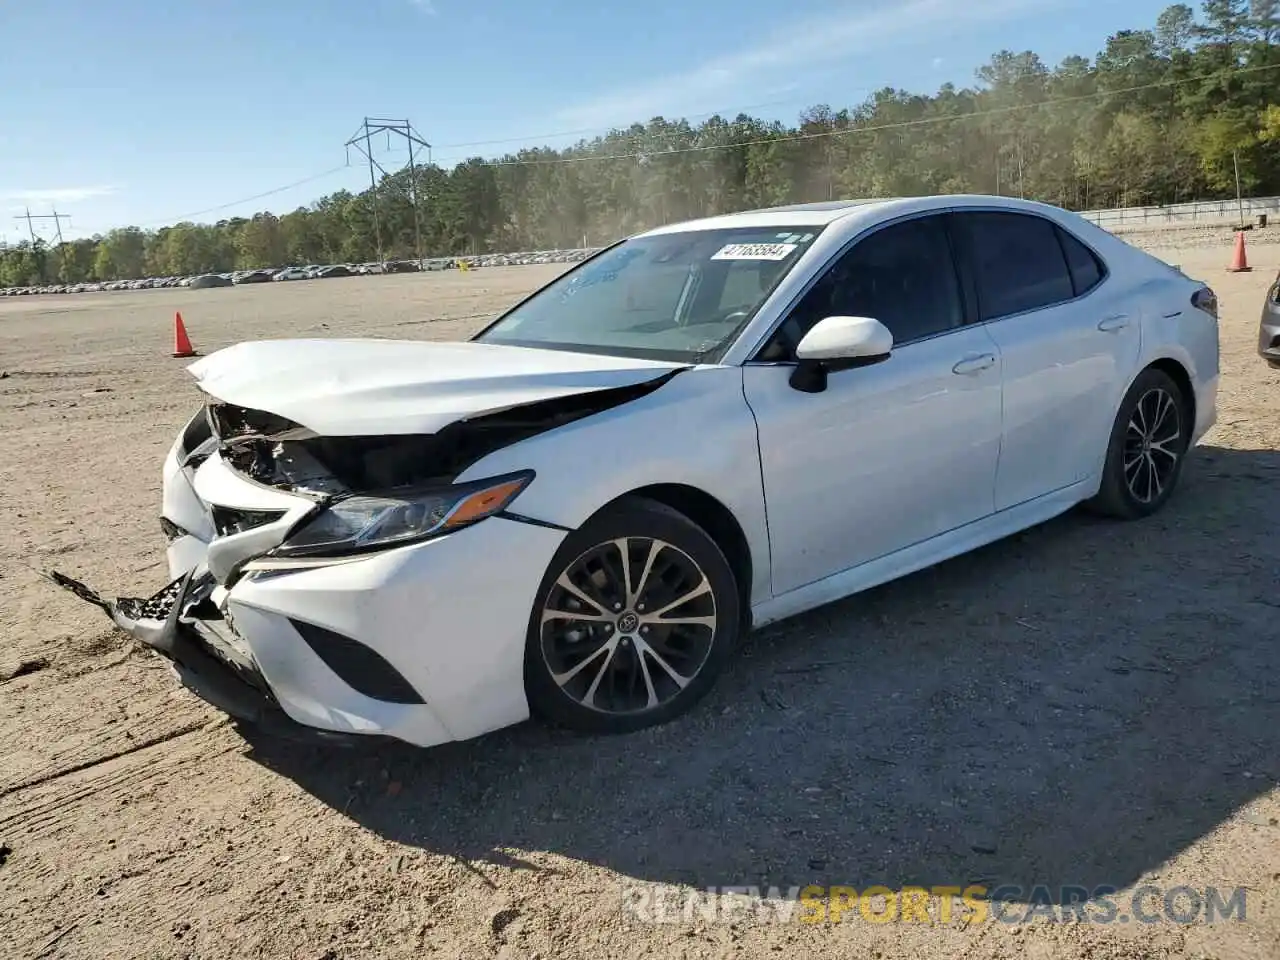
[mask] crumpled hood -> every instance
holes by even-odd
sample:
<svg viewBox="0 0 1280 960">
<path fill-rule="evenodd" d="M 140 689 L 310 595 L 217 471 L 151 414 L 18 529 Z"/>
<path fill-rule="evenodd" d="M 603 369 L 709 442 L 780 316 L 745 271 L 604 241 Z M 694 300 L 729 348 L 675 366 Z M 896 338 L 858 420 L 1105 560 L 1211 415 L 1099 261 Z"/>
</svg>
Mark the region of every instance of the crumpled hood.
<svg viewBox="0 0 1280 960">
<path fill-rule="evenodd" d="M 642 384 L 689 365 L 683 364 L 472 342 L 441 342 L 368 339 L 299 339 L 246 342 L 216 352 L 188 366 L 204 392 L 223 402 L 276 414 L 326 436 L 434 433 L 458 420 L 558 397 Z"/>
</svg>

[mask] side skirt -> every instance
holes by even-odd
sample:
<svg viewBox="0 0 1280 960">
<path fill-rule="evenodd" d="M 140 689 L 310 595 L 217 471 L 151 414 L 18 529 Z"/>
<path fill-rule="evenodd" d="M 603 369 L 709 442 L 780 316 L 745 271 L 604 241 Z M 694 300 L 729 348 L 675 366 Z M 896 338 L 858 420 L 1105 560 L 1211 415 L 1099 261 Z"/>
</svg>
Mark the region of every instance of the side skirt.
<svg viewBox="0 0 1280 960">
<path fill-rule="evenodd" d="M 1098 482 L 1096 476 L 986 517 L 948 532 L 798 588 L 753 606 L 752 626 L 760 627 L 872 588 L 960 555 L 1046 521 L 1065 512 L 1097 492 Z"/>
</svg>

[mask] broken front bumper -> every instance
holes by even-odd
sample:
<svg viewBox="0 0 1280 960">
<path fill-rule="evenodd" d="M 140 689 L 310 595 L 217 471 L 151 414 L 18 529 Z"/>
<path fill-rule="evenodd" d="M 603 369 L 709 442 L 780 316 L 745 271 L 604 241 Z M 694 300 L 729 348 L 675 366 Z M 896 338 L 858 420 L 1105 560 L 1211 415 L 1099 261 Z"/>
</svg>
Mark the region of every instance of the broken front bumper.
<svg viewBox="0 0 1280 960">
<path fill-rule="evenodd" d="M 422 746 L 470 738 L 526 719 L 530 713 L 523 683 L 524 642 L 537 588 L 565 531 L 496 516 L 454 533 L 392 549 L 344 557 L 290 560 L 271 556 L 297 522 L 316 508 L 315 499 L 253 482 L 213 453 L 192 457 L 180 438 L 165 462 L 163 503 L 171 583 L 152 599 L 108 601 L 68 576 L 53 574 L 59 584 L 104 609 L 116 624 L 172 661 L 184 685 L 227 713 L 268 726 L 295 725 L 339 735 L 385 736 Z"/>
<path fill-rule="evenodd" d="M 84 600 L 102 608 L 117 625 L 169 661 L 179 680 L 197 696 L 236 719 L 247 721 L 267 734 L 297 740 L 343 743 L 369 740 L 300 724 L 286 715 L 257 668 L 202 637 L 189 619 L 190 611 L 208 599 L 211 577 L 196 581 L 192 571 L 166 585 L 162 590 L 148 599 L 128 598 L 107 601 L 86 585 L 57 572 L 49 574 L 55 583 Z"/>
</svg>

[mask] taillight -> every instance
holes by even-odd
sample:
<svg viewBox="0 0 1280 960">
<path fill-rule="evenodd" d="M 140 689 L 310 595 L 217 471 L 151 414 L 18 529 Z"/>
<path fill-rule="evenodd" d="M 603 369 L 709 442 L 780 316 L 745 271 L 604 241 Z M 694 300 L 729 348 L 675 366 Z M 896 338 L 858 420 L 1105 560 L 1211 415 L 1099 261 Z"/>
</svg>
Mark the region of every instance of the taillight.
<svg viewBox="0 0 1280 960">
<path fill-rule="evenodd" d="M 1192 295 L 1191 302 L 1195 308 L 1208 314 L 1216 320 L 1218 319 L 1218 300 L 1213 290 L 1206 286 L 1200 288 Z"/>
</svg>

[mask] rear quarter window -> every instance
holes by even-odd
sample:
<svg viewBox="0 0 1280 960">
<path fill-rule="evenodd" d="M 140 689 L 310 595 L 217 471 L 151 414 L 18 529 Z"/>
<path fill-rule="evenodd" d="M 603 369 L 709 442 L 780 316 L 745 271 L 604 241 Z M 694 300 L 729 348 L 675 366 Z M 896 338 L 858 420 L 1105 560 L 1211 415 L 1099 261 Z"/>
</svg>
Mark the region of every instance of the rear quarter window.
<svg viewBox="0 0 1280 960">
<path fill-rule="evenodd" d="M 1106 275 L 1106 269 L 1097 256 L 1085 245 L 1065 229 L 1058 228 L 1058 234 L 1070 273 L 1075 295 L 1080 296 L 1088 292 L 1100 284 Z"/>
</svg>

